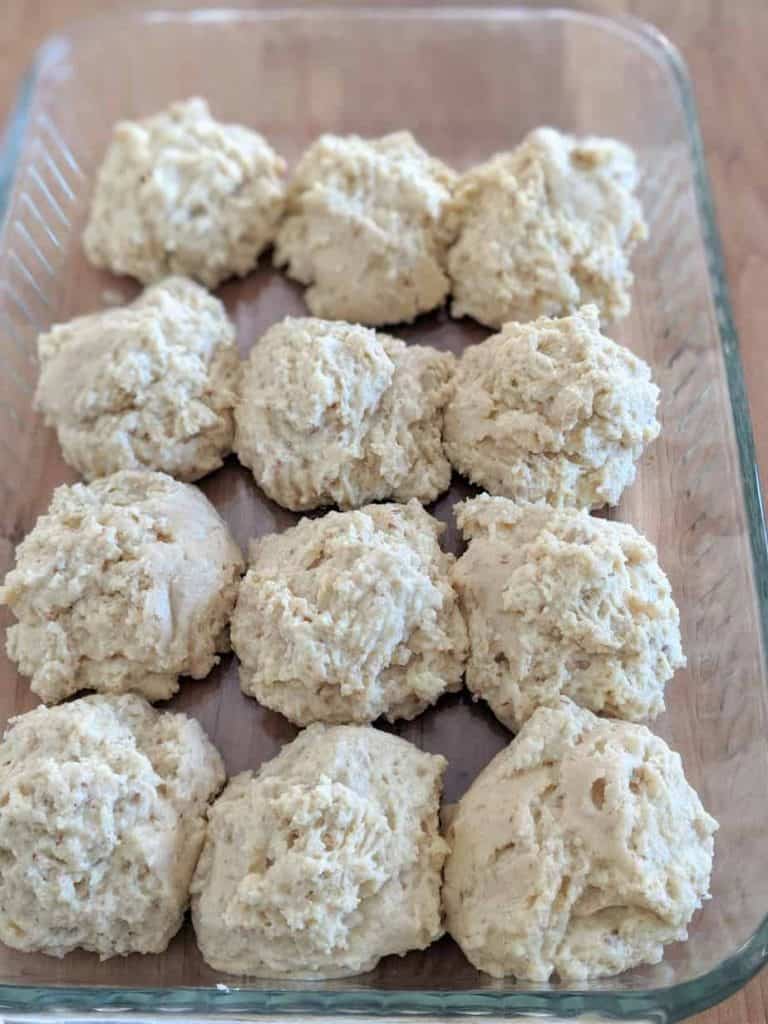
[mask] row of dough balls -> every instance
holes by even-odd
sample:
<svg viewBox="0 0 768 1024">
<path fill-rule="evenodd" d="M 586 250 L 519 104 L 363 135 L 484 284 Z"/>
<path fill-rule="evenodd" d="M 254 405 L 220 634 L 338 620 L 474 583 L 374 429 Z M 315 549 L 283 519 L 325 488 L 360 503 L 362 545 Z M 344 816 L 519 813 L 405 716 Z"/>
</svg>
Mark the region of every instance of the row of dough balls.
<svg viewBox="0 0 768 1024">
<path fill-rule="evenodd" d="M 486 767 L 459 803 L 444 839 L 440 834 L 439 805 L 446 760 L 369 726 L 311 726 L 259 770 L 234 776 L 224 790 L 224 763 L 198 723 L 182 714 L 157 711 L 137 695 L 95 695 L 50 709 L 42 706 L 12 721 L 0 748 L 0 940 L 16 949 L 63 956 L 77 947 L 108 956 L 162 952 L 181 925 L 191 896 L 192 920 L 203 958 L 217 971 L 260 977 L 336 978 L 372 970 L 382 956 L 425 948 L 448 929 L 475 967 L 499 977 L 587 979 L 662 960 L 664 944 L 686 938 L 688 923 L 708 894 L 716 825 L 685 778 L 679 756 L 643 726 L 596 717 L 567 701 L 537 711 L 514 740 Z"/>
<path fill-rule="evenodd" d="M 635 475 L 635 462 L 660 430 L 655 411 L 659 394 L 645 362 L 601 333 L 597 308 L 588 305 L 568 317 L 506 324 L 501 332 L 467 349 L 459 360 L 428 346 L 412 345 L 359 325 L 308 318 L 288 318 L 274 325 L 258 340 L 241 370 L 232 324 L 219 300 L 188 279 L 171 278 L 144 291 L 132 304 L 58 324 L 38 339 L 40 373 L 35 402 L 57 432 L 65 459 L 88 480 L 130 467 L 161 470 L 183 480 L 195 480 L 219 466 L 232 447 L 270 498 L 295 511 L 330 505 L 351 508 L 382 499 L 432 501 L 450 486 L 451 465 L 489 492 L 523 500 L 584 508 L 615 504 Z"/>
<path fill-rule="evenodd" d="M 16 567 L 7 574 L 0 596 L 19 620 L 7 630 L 7 652 L 44 702 L 54 704 L 84 689 L 115 693 L 135 691 L 154 701 L 169 698 L 178 688 L 180 675 L 203 678 L 227 648 L 229 623 L 243 691 L 297 724 L 411 719 L 465 681 L 474 695 L 486 699 L 499 719 L 515 731 L 538 706 L 566 696 L 593 711 L 628 720 L 652 718 L 664 709 L 664 687 L 685 660 L 681 648 L 678 610 L 653 546 L 628 525 L 540 504 L 519 505 L 502 498 L 481 496 L 456 506 L 456 520 L 470 545 L 458 561 L 438 545 L 443 526 L 417 503 L 372 505 L 302 521 L 284 532 L 252 541 L 247 574 L 238 548 L 215 509 L 198 489 L 158 473 L 124 471 L 92 483 L 58 487 L 49 509 L 18 548 Z"/>
<path fill-rule="evenodd" d="M 274 243 L 274 263 L 307 287 L 306 302 L 315 316 L 379 325 L 408 321 L 438 306 L 452 293 L 454 316 L 469 315 L 490 326 L 568 313 L 586 303 L 595 303 L 605 318 L 613 320 L 630 311 L 630 253 L 647 230 L 634 192 L 637 176 L 634 154 L 620 142 L 599 138 L 576 139 L 547 127 L 533 131 L 515 148 L 460 176 L 427 153 L 407 131 L 372 140 L 323 134 L 303 155 L 288 187 L 284 180 L 286 165 L 258 132 L 214 121 L 204 99 L 191 99 L 143 121 L 118 123 L 98 176 L 83 246 L 93 264 L 153 284 L 169 274 L 187 274 L 211 288 L 230 276 L 248 274 L 264 249 Z"/>
</svg>

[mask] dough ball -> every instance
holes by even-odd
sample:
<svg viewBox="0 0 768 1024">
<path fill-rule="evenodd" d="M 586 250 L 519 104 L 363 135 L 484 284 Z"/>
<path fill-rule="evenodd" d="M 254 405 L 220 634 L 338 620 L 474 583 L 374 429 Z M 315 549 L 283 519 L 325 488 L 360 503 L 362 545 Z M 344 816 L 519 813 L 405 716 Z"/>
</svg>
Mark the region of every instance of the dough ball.
<svg viewBox="0 0 768 1024">
<path fill-rule="evenodd" d="M 407 505 L 383 504 L 343 513 L 331 512 L 319 519 L 305 519 L 283 534 L 263 537 L 252 545 L 249 571 L 242 583 L 232 623 L 232 644 L 240 660 L 240 680 L 243 691 L 302 726 L 314 721 L 368 723 L 384 714 L 390 720 L 415 717 L 445 692 L 459 690 L 466 652 L 466 630 L 449 577 L 454 557 L 442 551 L 437 539 L 445 527 L 426 513 L 414 499 Z"/>
<path fill-rule="evenodd" d="M 316 316 L 377 325 L 409 321 L 443 303 L 450 286 L 444 270 L 444 245 L 439 232 L 441 216 L 455 180 L 455 173 L 425 152 L 408 132 L 399 132 L 377 139 L 323 135 L 306 151 L 298 165 L 288 195 L 287 212 L 276 239 L 274 260 L 277 266 L 285 266 L 289 275 L 308 287 L 306 299 L 310 311 Z"/>
<path fill-rule="evenodd" d="M 366 726 L 310 726 L 256 773 L 246 772 L 233 779 L 209 813 L 207 838 L 192 885 L 192 912 L 198 943 L 206 961 L 217 971 L 261 977 L 334 978 L 371 971 L 382 956 L 425 948 L 442 934 L 440 897 L 441 871 L 447 850 L 438 829 L 438 810 L 445 759 L 422 752 L 408 742 Z"/>
<path fill-rule="evenodd" d="M 204 838 L 206 805 L 225 782 L 223 762 L 198 723 L 182 714 L 156 711 L 137 695 L 106 696 L 96 694 L 53 708 L 39 707 L 11 721 L 0 750 L 0 940 L 15 949 L 61 957 L 78 947 L 98 953 L 102 959 L 117 955 L 162 952 L 181 925 L 188 902 L 190 882 Z"/>
<path fill-rule="evenodd" d="M 568 318 L 538 320 L 529 324 L 508 323 L 501 332 L 464 351 L 454 378 L 455 387 L 445 412 L 444 449 L 456 469 L 488 491 L 521 501 L 545 501 L 554 506 L 586 508 L 617 504 L 624 489 L 635 480 L 635 464 L 646 446 L 657 437 L 660 427 L 655 415 L 659 393 L 646 363 L 601 333 L 596 307 L 587 306 Z"/>
<path fill-rule="evenodd" d="M 233 412 L 240 366 L 234 331 L 222 304 L 201 286 L 177 276 L 147 289 L 132 304 L 81 317 L 55 326 L 37 340 L 41 370 L 35 402 L 45 415 L 46 423 L 56 429 L 65 460 L 89 480 L 120 470 L 142 468 L 161 470 L 183 480 L 194 480 L 219 467 L 231 449 L 234 430 Z"/>
<path fill-rule="evenodd" d="M 585 303 L 596 303 L 603 317 L 612 321 L 629 313 L 632 278 L 628 259 L 637 242 L 648 236 L 639 202 L 633 193 L 638 177 L 633 151 L 617 141 L 593 137 L 577 139 L 550 128 L 540 128 L 529 134 L 517 148 L 465 173 L 458 183 L 451 205 L 446 209 L 444 229 L 452 243 L 446 259 L 453 297 L 453 316 L 468 315 L 494 328 L 512 320 L 527 321 L 540 317 L 569 314 Z"/>
<path fill-rule="evenodd" d="M 16 551 L 16 565 L 0 588 L 0 602 L 7 604 L 19 621 L 7 631 L 7 652 L 22 674 L 31 677 L 31 688 L 45 703 L 56 703 L 83 689 L 114 693 L 137 691 L 153 701 L 168 699 L 178 688 L 179 674 L 203 679 L 218 661 L 217 652 L 228 650 L 228 624 L 243 566 L 241 555 L 220 515 L 198 489 L 162 474 L 145 471 L 123 471 L 89 484 L 58 487 L 48 509 Z"/>
<path fill-rule="evenodd" d="M 628 524 L 594 518 L 583 512 L 553 510 L 545 505 L 520 506 L 502 498 L 482 496 L 457 506 L 456 519 L 470 546 L 456 564 L 453 577 L 466 619 L 471 643 L 466 682 L 471 692 L 487 700 L 497 717 L 514 732 L 540 705 L 553 702 L 562 694 L 593 711 L 629 720 L 651 718 L 664 711 L 664 686 L 683 664 L 678 612 L 668 580 L 658 564 L 655 548 Z"/>
<path fill-rule="evenodd" d="M 240 398 L 236 410 L 235 451 L 270 498 L 296 512 L 334 504 L 347 509 L 390 497 L 403 502 L 415 497 L 426 505 L 448 488 L 452 470 L 442 447 L 443 410 L 449 398 L 455 357 L 426 346 L 411 345 L 361 326 L 308 318 L 287 318 L 271 327 L 254 347 L 244 367 Z"/>
<path fill-rule="evenodd" d="M 206 101 L 198 98 L 172 104 L 167 110 L 138 122 L 125 121 L 118 123 L 98 175 L 83 243 L 88 260 L 96 266 L 132 276 L 149 285 L 171 274 L 189 275 L 211 288 L 232 275 L 244 276 L 255 266 L 260 253 L 273 241 L 284 206 L 285 190 L 283 179 L 285 164 L 260 134 L 238 125 L 222 124 L 212 118 Z"/>
<path fill-rule="evenodd" d="M 689 921 L 708 895 L 716 822 L 705 811 L 696 793 L 685 780 L 680 756 L 643 726 L 598 718 L 564 700 L 555 708 L 539 708 L 517 737 L 489 763 L 460 802 L 447 835 L 451 853 L 446 864 L 443 894 L 449 930 L 474 966 L 492 975 L 544 982 L 555 972 L 564 981 L 582 981 L 661 961 L 665 944 L 686 939 Z"/>
</svg>

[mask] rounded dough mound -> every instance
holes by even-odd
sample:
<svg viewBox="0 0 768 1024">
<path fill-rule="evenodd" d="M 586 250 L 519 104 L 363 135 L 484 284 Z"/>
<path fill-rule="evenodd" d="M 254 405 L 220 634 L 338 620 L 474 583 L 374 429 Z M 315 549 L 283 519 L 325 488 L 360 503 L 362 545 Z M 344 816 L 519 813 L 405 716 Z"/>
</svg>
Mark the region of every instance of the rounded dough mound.
<svg viewBox="0 0 768 1024">
<path fill-rule="evenodd" d="M 258 133 L 237 125 L 215 122 L 205 101 L 198 98 L 172 104 L 167 110 L 139 122 L 118 122 L 99 172 L 83 242 L 87 258 L 96 266 L 132 276 L 149 285 L 171 274 L 188 275 L 211 288 L 232 275 L 244 276 L 255 266 L 261 252 L 273 241 L 285 202 L 284 162 Z"/>
<path fill-rule="evenodd" d="M 334 504 L 347 509 L 390 497 L 403 502 L 415 497 L 426 505 L 448 488 L 452 471 L 442 445 L 443 410 L 450 396 L 455 357 L 426 346 L 411 345 L 361 326 L 309 318 L 287 318 L 271 327 L 253 348 L 244 367 L 240 397 L 235 412 L 236 422 L 235 451 L 269 497 L 289 509 L 300 511 Z"/>
<path fill-rule="evenodd" d="M 217 971 L 261 977 L 333 978 L 371 971 L 382 956 L 425 948 L 442 934 L 440 896 L 441 872 L 447 849 L 439 834 L 438 811 L 445 759 L 422 752 L 408 742 L 366 726 L 310 726 L 256 773 L 246 772 L 233 779 L 210 811 L 207 837 L 192 886 L 192 912 L 198 943 L 206 961 Z"/>
<path fill-rule="evenodd" d="M 441 551 L 437 538 L 444 528 L 414 500 L 407 505 L 369 505 L 356 512 L 330 513 L 319 519 L 306 519 L 280 535 L 264 537 L 252 545 L 249 571 L 243 580 L 232 622 L 232 644 L 240 660 L 240 680 L 243 691 L 302 726 L 314 721 L 368 723 L 384 714 L 390 720 L 415 717 L 445 692 L 459 690 L 466 652 L 466 630 L 449 577 L 454 557 Z"/>
<path fill-rule="evenodd" d="M 471 641 L 466 683 L 473 693 L 487 700 L 497 717 L 514 732 L 540 705 L 550 703 L 562 694 L 593 711 L 628 720 L 652 718 L 664 710 L 664 686 L 685 660 L 681 647 L 679 615 L 668 580 L 658 564 L 655 548 L 628 524 L 594 518 L 584 512 L 556 511 L 545 505 L 518 506 L 505 499 L 482 496 L 457 506 L 456 519 L 470 547 L 455 565 L 453 578 L 465 616 Z"/>
<path fill-rule="evenodd" d="M 446 259 L 453 297 L 453 316 L 469 315 L 494 328 L 512 320 L 524 321 L 570 313 L 584 303 L 595 303 L 605 319 L 615 320 L 629 313 L 632 277 L 628 259 L 637 242 L 648 236 L 640 205 L 633 193 L 638 177 L 633 151 L 615 140 L 598 138 L 577 139 L 547 127 L 531 132 L 515 150 L 500 154 L 462 176 L 444 216 L 444 229 L 452 243 Z"/>
<path fill-rule="evenodd" d="M 399 132 L 375 140 L 324 135 L 307 150 L 298 165 L 288 195 L 287 212 L 276 239 L 274 261 L 277 266 L 286 266 L 290 276 L 309 287 L 305 296 L 310 311 L 316 316 L 378 325 L 409 321 L 444 302 L 450 286 L 444 270 L 444 246 L 439 229 L 441 217 L 455 180 L 455 173 L 425 152 L 408 132 Z"/>
<path fill-rule="evenodd" d="M 659 393 L 646 363 L 601 333 L 596 307 L 588 305 L 572 316 L 560 319 L 540 319 L 530 324 L 507 323 L 500 333 L 464 351 L 456 371 L 453 393 L 444 414 L 444 449 L 456 469 L 490 492 L 521 501 L 545 501 L 554 506 L 593 508 L 617 504 L 624 489 L 635 480 L 635 463 L 661 430 L 655 415 Z"/>
<path fill-rule="evenodd" d="M 186 278 L 170 278 L 146 290 L 132 304 L 82 317 L 55 326 L 37 340 L 41 370 L 35 402 L 45 415 L 46 423 L 56 429 L 65 460 L 89 480 L 124 469 L 153 468 L 189 482 L 219 467 L 231 449 L 234 431 L 233 413 L 240 365 L 234 330 L 221 303 L 203 288 Z"/>
<path fill-rule="evenodd" d="M 90 696 L 52 709 L 40 707 L 13 720 L 0 746 L 0 939 L 9 946 L 26 952 L 37 951 L 60 957 L 78 947 L 98 953 L 102 959 L 117 955 L 162 952 L 180 927 L 189 899 L 189 886 L 205 834 L 204 808 L 225 782 L 223 762 L 198 723 L 184 715 L 155 711 L 140 696 Z"/>
<path fill-rule="evenodd" d="M 23 675 L 32 676 L 31 688 L 46 703 L 56 703 L 83 689 L 115 693 L 135 691 L 154 701 L 168 699 L 178 688 L 178 675 L 204 678 L 218 660 L 217 651 L 228 650 L 227 628 L 243 566 L 242 557 L 223 520 L 199 489 L 159 473 L 126 470 L 88 484 L 57 487 L 49 508 L 16 551 L 16 567 L 9 572 L 0 591 L 0 602 L 7 604 L 19 621 L 7 631 L 7 651 Z"/>
<path fill-rule="evenodd" d="M 447 835 L 451 853 L 446 864 L 443 894 L 448 929 L 474 966 L 494 976 L 545 982 L 554 972 L 563 980 L 580 980 L 615 974 L 644 963 L 659 963 L 666 943 L 684 940 L 693 914 L 708 896 L 716 824 L 684 777 L 680 756 L 643 726 L 600 719 L 564 700 L 557 708 L 539 708 L 517 737 L 491 761 L 461 800 Z"/>
</svg>

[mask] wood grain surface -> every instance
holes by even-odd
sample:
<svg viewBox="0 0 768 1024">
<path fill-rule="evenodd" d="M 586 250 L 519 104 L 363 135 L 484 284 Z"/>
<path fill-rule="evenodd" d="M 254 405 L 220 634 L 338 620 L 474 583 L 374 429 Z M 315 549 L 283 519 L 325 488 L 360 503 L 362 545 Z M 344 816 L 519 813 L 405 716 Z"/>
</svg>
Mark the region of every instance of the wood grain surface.
<svg viewBox="0 0 768 1024">
<path fill-rule="evenodd" d="M 739 332 L 760 467 L 764 479 L 768 479 L 768 410 L 761 399 L 768 382 L 768 361 L 763 357 L 761 327 L 768 317 L 768 287 L 762 287 L 761 267 L 765 270 L 768 241 L 768 193 L 764 169 L 768 160 L 768 110 L 763 100 L 764 55 L 768 46 L 768 3 L 764 0 L 676 0 L 596 0 L 576 6 L 610 14 L 632 14 L 655 24 L 679 47 L 689 66 L 698 101 L 706 154 L 713 186 L 736 323 Z M 73 18 L 131 5 L 106 0 L 3 0 L 0 21 L 0 122 L 7 116 L 22 72 L 39 42 Z M 727 1002 L 693 1019 L 699 1024 L 764 1024 L 768 1019 L 768 971 Z M 156 6 L 180 6 L 171 2 Z"/>
</svg>

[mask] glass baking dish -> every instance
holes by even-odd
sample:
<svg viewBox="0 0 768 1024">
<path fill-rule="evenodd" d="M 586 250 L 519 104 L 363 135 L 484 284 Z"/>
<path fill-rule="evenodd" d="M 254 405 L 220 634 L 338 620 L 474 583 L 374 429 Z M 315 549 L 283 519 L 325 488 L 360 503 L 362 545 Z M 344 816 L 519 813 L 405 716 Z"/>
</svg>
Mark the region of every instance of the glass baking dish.
<svg viewBox="0 0 768 1024">
<path fill-rule="evenodd" d="M 689 778 L 720 823 L 711 899 L 693 921 L 689 943 L 670 946 L 663 964 L 576 988 L 497 982 L 472 970 L 448 937 L 425 952 L 386 960 L 369 975 L 341 982 L 276 984 L 217 975 L 201 961 L 188 925 L 164 955 L 101 962 L 84 953 L 57 960 L 0 950 L 0 1010 L 9 1016 L 48 1013 L 213 1016 L 285 1015 L 386 1017 L 468 1015 L 676 1021 L 727 996 L 763 964 L 768 943 L 768 886 L 763 843 L 768 833 L 765 630 L 768 620 L 766 539 L 742 377 L 689 81 L 679 57 L 663 37 L 645 25 L 570 12 L 505 9 L 314 8 L 295 6 L 276 9 L 135 13 L 88 20 L 44 44 L 21 90 L 0 163 L 6 216 L 0 243 L 0 575 L 12 564 L 13 548 L 45 508 L 54 485 L 74 477 L 61 460 L 54 437 L 32 412 L 36 334 L 52 322 L 133 296 L 136 286 L 91 269 L 84 260 L 79 242 L 94 172 L 116 119 L 150 114 L 176 98 L 205 94 L 217 116 L 259 128 L 291 162 L 320 131 L 380 133 L 408 127 L 436 154 L 461 169 L 517 142 L 526 131 L 545 122 L 573 132 L 617 135 L 635 147 L 643 169 L 641 191 L 651 239 L 637 251 L 633 315 L 611 332 L 651 363 L 662 392 L 663 431 L 617 513 L 656 542 L 679 601 L 688 663 L 668 689 L 668 710 L 654 726 L 684 757 Z M 172 704 L 199 716 L 234 772 L 257 765 L 294 734 L 292 726 L 240 694 L 231 658 L 202 683 L 187 683 Z M 450 759 L 446 799 L 454 801 L 509 736 L 483 707 L 458 694 L 397 731 Z M 243 352 L 274 319 L 303 309 L 300 290 L 266 264 L 248 279 L 219 289 L 239 329 Z M 265 500 L 233 461 L 202 484 L 242 540 L 292 523 L 294 517 Z M 438 313 L 394 333 L 456 350 L 488 332 Z M 27 710 L 35 701 L 3 654 L 0 659 L 0 717 Z M 450 522 L 450 504 L 467 490 L 459 482 L 435 510 Z"/>
</svg>

